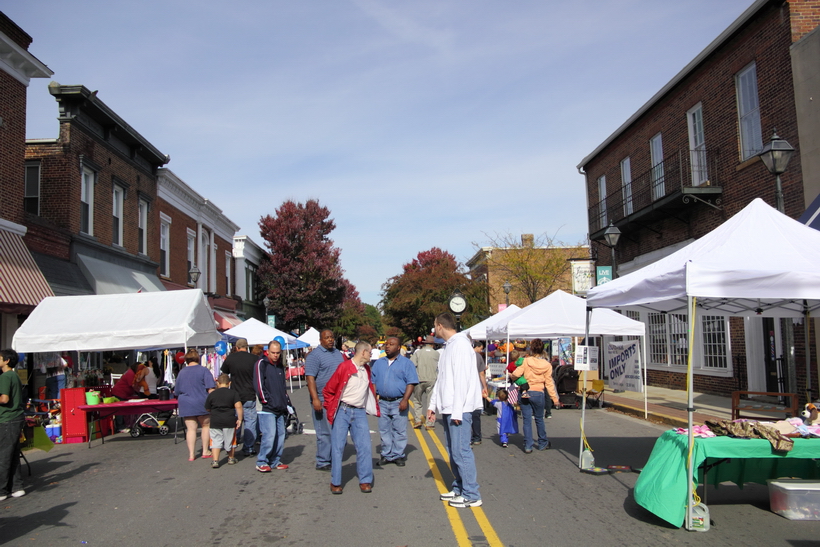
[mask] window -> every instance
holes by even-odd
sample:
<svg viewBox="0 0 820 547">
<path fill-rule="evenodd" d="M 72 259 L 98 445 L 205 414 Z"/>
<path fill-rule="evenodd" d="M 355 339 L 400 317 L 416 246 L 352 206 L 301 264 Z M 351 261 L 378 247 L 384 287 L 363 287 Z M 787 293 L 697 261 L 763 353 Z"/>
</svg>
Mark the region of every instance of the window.
<svg viewBox="0 0 820 547">
<path fill-rule="evenodd" d="M 606 204 L 606 178 L 604 174 L 597 179 L 598 184 L 599 206 L 599 228 L 603 228 L 607 226 L 608 222 Z"/>
<path fill-rule="evenodd" d="M 648 332 L 650 352 L 649 362 L 655 364 L 664 364 L 683 365 L 687 364 L 688 346 L 688 339 L 687 316 L 682 314 L 649 313 L 649 319 Z"/>
<path fill-rule="evenodd" d="M 113 218 L 112 233 L 112 243 L 115 245 L 123 246 L 123 213 L 124 189 L 115 183 L 113 186 L 113 197 L 112 214 Z"/>
<path fill-rule="evenodd" d="M 40 186 L 40 163 L 26 164 L 25 173 L 24 208 L 27 213 L 39 216 Z"/>
<path fill-rule="evenodd" d="M 752 63 L 737 74 L 736 81 L 740 136 L 741 160 L 744 161 L 759 153 L 763 149 L 756 70 L 756 64 Z"/>
<path fill-rule="evenodd" d="M 662 137 L 660 132 L 650 139 L 650 156 L 652 168 L 651 169 L 651 180 L 653 201 L 659 199 L 665 196 L 665 177 L 664 173 Z"/>
<path fill-rule="evenodd" d="M 245 300 L 253 302 L 256 301 L 258 288 L 257 281 L 256 268 L 254 265 L 248 264 L 245 271 L 246 283 L 245 282 L 246 289 Z"/>
<path fill-rule="evenodd" d="M 631 162 L 630 157 L 626 157 L 621 161 L 620 166 L 622 185 L 622 196 L 624 207 L 624 215 L 626 216 L 633 213 L 631 178 Z"/>
<path fill-rule="evenodd" d="M 138 252 L 141 254 L 147 254 L 147 238 L 148 216 L 148 203 L 140 198 L 138 206 Z"/>
<path fill-rule="evenodd" d="M 647 329 L 648 361 L 654 368 L 671 366 L 684 367 L 688 364 L 689 342 L 688 332 L 689 320 L 687 314 L 657 313 L 646 313 Z M 728 321 L 724 316 L 699 316 L 700 324 L 696 330 L 694 366 L 704 373 L 711 373 L 723 376 L 732 372 L 729 357 L 730 352 L 728 330 Z M 640 312 L 626 312 L 630 318 L 640 320 Z"/>
<path fill-rule="evenodd" d="M 170 277 L 170 264 L 169 260 L 170 240 L 170 232 L 171 218 L 160 212 L 160 275 L 166 277 Z"/>
<path fill-rule="evenodd" d="M 705 368 L 724 370 L 728 369 L 728 356 L 727 338 L 726 319 L 719 316 L 702 316 L 702 328 L 703 366 Z"/>
<path fill-rule="evenodd" d="M 195 241 L 196 235 L 194 231 L 188 228 L 187 233 L 187 271 L 190 272 L 195 262 Z M 189 285 L 193 285 L 193 282 L 190 277 L 188 273 L 187 282 Z"/>
<path fill-rule="evenodd" d="M 698 104 L 687 112 L 687 119 L 689 134 L 690 151 L 691 173 L 692 185 L 697 187 L 709 181 L 707 161 L 705 139 L 703 123 L 702 106 L 699 102 Z"/>
<path fill-rule="evenodd" d="M 232 253 L 226 250 L 225 255 L 225 270 L 226 286 L 225 295 L 230 297 L 231 293 L 231 280 L 232 258 Z"/>
<path fill-rule="evenodd" d="M 94 192 L 94 186 L 96 182 L 96 173 L 92 170 L 88 168 L 83 168 L 81 183 L 81 219 L 80 232 L 93 236 L 93 214 Z"/>
</svg>

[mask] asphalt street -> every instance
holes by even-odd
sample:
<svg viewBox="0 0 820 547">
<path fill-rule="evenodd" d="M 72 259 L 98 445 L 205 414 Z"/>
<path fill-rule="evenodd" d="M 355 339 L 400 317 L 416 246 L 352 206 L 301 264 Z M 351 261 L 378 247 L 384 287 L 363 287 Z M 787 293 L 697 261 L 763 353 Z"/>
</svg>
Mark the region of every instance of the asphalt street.
<svg viewBox="0 0 820 547">
<path fill-rule="evenodd" d="M 209 459 L 188 462 L 184 442 L 154 435 L 133 439 L 125 433 L 117 435 L 105 443 L 58 445 L 50 452 L 28 451 L 33 476 L 26 476 L 27 496 L 0 502 L 0 545 L 136 545 L 165 546 L 210 545 L 253 546 L 272 545 L 324 546 L 579 545 L 784 545 L 800 547 L 819 544 L 820 522 L 789 521 L 769 511 L 767 487 L 749 484 L 742 490 L 730 484 L 708 490 L 708 503 L 714 525 L 707 533 L 690 532 L 670 526 L 636 504 L 630 495 L 638 475 L 632 472 L 595 476 L 578 472 L 580 410 L 558 410 L 547 424 L 553 449 L 524 455 L 519 434 L 506 450 L 498 444 L 494 417 L 483 416 L 483 444 L 474 447 L 484 506 L 477 509 L 452 509 L 438 499 L 439 493 L 449 489 L 451 477 L 444 453 L 444 436 L 440 426 L 433 432 L 410 430 L 407 466 L 376 468 L 373 493 L 359 493 L 352 445 L 346 452 L 343 496 L 330 495 L 330 474 L 314 469 L 315 437 L 309 433 L 288 437 L 283 460 L 291 468 L 266 474 L 255 471 L 252 458 L 211 470 Z M 664 427 L 605 410 L 587 411 L 587 435 L 599 466 L 618 465 L 643 466 Z M 306 389 L 294 391 L 292 399 L 305 429 L 312 430 Z M 374 463 L 378 456 L 378 436 L 375 418 L 371 418 Z"/>
</svg>

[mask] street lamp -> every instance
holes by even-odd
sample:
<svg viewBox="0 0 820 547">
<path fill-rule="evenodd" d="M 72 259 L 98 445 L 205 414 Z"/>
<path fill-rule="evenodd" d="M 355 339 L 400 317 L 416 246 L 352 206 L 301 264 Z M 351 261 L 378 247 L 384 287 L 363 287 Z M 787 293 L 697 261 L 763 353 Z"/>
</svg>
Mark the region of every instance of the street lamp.
<svg viewBox="0 0 820 547">
<path fill-rule="evenodd" d="M 764 145 L 763 149 L 758 155 L 761 159 L 769 171 L 776 176 L 776 203 L 778 211 L 785 214 L 785 207 L 780 176 L 786 169 L 791 157 L 795 150 L 786 140 L 779 137 L 776 132 L 774 128 L 770 142 Z"/>
<path fill-rule="evenodd" d="M 194 263 L 188 273 L 192 283 L 196 286 L 201 274 L 201 272 L 196 265 Z"/>
<path fill-rule="evenodd" d="M 612 279 L 617 278 L 615 248 L 621 236 L 621 231 L 610 222 L 610 223 L 603 235 L 607 245 L 610 247 L 611 251 L 612 275 Z"/>
<path fill-rule="evenodd" d="M 509 307 L 509 294 L 511 290 L 512 286 L 509 282 L 510 281 L 505 281 L 503 288 L 505 295 L 506 302 L 506 306 Z"/>
</svg>

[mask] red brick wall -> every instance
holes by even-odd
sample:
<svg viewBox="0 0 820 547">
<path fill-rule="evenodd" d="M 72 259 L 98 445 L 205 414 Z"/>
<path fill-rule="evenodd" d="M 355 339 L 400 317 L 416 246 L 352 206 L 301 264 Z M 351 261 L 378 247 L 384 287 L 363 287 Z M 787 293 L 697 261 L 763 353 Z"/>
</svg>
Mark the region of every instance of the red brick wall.
<svg viewBox="0 0 820 547">
<path fill-rule="evenodd" d="M 796 42 L 806 34 L 815 29 L 820 23 L 820 1 L 816 0 L 789 0 L 789 7 L 792 31 L 792 42 Z"/>
<path fill-rule="evenodd" d="M 3 120 L 3 126 L 0 130 L 0 217 L 18 223 L 22 223 L 23 215 L 24 180 L 25 172 L 23 157 L 25 153 L 26 107 L 26 87 L 6 72 L 0 70 L 0 116 Z M 1 24 L 4 17 L 0 17 Z"/>
</svg>

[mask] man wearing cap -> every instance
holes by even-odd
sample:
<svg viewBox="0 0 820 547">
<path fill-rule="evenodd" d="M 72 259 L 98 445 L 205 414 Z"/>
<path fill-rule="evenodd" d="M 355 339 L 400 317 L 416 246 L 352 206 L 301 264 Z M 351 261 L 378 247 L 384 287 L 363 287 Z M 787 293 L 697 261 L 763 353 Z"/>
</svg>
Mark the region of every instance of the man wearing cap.
<svg viewBox="0 0 820 547">
<path fill-rule="evenodd" d="M 407 419 L 410 397 L 419 381 L 415 367 L 411 360 L 400 354 L 401 344 L 397 337 L 392 336 L 387 338 L 385 345 L 385 357 L 378 359 L 372 367 L 372 380 L 379 399 L 380 416 L 379 427 L 381 442 L 381 456 L 377 465 L 381 466 L 391 462 L 403 468 L 406 459 L 405 450 L 407 443 Z"/>
<path fill-rule="evenodd" d="M 330 378 L 344 359 L 341 353 L 334 345 L 334 333 L 329 329 L 325 329 L 320 332 L 320 346 L 309 353 L 305 361 L 305 374 L 313 411 L 313 420 L 317 443 L 316 458 L 316 470 L 331 471 L 331 428 L 323 408 L 323 389 Z"/>
<path fill-rule="evenodd" d="M 231 388 L 237 392 L 243 405 L 243 415 L 242 454 L 247 457 L 256 453 L 255 444 L 258 437 L 257 401 L 254 383 L 254 366 L 259 358 L 248 351 L 248 343 L 246 339 L 240 337 L 235 344 L 235 351 L 226 358 L 221 368 L 221 373 L 231 375 Z"/>
<path fill-rule="evenodd" d="M 415 387 L 413 392 L 412 399 L 414 410 L 414 428 L 421 428 L 424 423 L 424 416 L 428 407 L 430 394 L 436 381 L 440 353 L 434 349 L 434 345 L 435 341 L 433 336 L 426 336 L 423 347 L 419 349 L 411 355 L 411 360 L 416 367 L 419 382 Z M 434 427 L 434 422 L 427 422 L 427 429 L 431 431 Z"/>
</svg>

